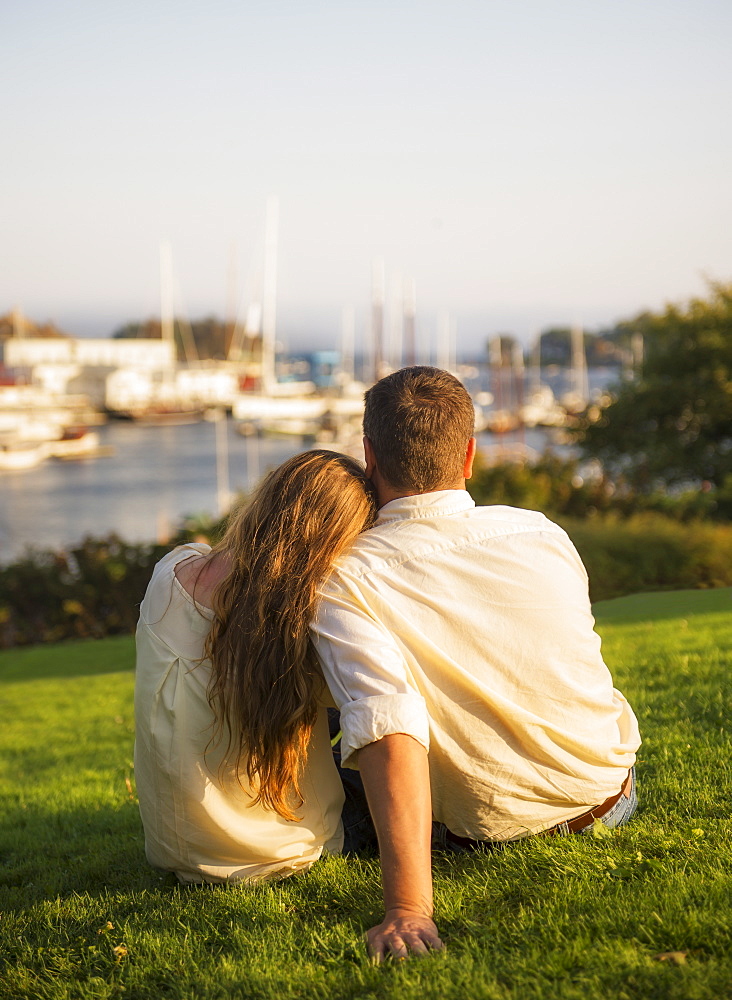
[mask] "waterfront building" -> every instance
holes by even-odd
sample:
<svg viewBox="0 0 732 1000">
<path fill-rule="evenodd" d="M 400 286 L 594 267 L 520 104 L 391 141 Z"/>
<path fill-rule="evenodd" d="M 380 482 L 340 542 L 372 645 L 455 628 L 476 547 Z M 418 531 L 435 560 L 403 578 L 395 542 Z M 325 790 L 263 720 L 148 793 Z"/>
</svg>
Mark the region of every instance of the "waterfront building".
<svg viewBox="0 0 732 1000">
<path fill-rule="evenodd" d="M 85 395 L 96 408 L 106 409 L 107 380 L 111 374 L 123 368 L 141 372 L 173 372 L 176 363 L 174 345 L 161 339 L 65 338 L 37 338 L 13 337 L 3 341 L 3 360 L 5 367 L 25 376 L 26 380 L 50 392 L 66 395 Z"/>
</svg>

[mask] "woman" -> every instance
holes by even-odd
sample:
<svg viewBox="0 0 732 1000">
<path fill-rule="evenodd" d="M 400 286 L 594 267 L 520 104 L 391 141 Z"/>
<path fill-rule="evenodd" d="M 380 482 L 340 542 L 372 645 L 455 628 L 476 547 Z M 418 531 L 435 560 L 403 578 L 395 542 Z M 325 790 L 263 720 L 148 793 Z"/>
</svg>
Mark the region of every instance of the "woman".
<svg viewBox="0 0 732 1000">
<path fill-rule="evenodd" d="M 318 586 L 336 558 L 375 518 L 375 503 L 361 466 L 349 457 L 317 449 L 294 456 L 268 475 L 247 503 L 231 515 L 224 539 L 212 549 L 201 542 L 180 546 L 158 562 L 142 604 L 137 637 L 135 774 L 149 862 L 187 882 L 253 880 L 287 875 L 309 867 L 325 849 L 338 852 L 343 841 L 340 814 L 344 794 L 331 754 L 326 711 L 327 693 L 307 634 Z"/>
</svg>

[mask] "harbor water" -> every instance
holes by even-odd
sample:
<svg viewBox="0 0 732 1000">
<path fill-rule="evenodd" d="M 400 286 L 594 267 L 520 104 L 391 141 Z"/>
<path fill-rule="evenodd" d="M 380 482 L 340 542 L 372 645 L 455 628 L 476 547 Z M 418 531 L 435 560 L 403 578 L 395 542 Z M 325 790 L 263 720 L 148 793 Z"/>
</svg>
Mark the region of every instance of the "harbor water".
<svg viewBox="0 0 732 1000">
<path fill-rule="evenodd" d="M 167 538 L 188 516 L 217 516 L 221 499 L 221 458 L 217 469 L 217 424 L 204 421 L 180 426 L 155 426 L 115 420 L 98 428 L 101 446 L 112 449 L 109 457 L 64 461 L 49 460 L 34 469 L 0 474 L 0 563 L 9 563 L 29 548 L 62 550 L 89 535 L 100 537 L 113 532 L 129 542 L 148 542 Z M 232 494 L 249 490 L 267 470 L 307 446 L 297 437 L 242 437 L 229 419 L 224 426 L 229 489 Z M 550 432 L 539 428 L 499 436 L 479 434 L 479 447 L 485 450 L 527 448 L 540 453 L 551 441 Z"/>
<path fill-rule="evenodd" d="M 113 532 L 129 542 L 146 542 L 165 537 L 177 528 L 186 516 L 218 514 L 217 425 L 206 421 L 178 426 L 156 426 L 116 420 L 98 428 L 101 446 L 113 449 L 109 457 L 83 459 L 71 462 L 50 460 L 31 470 L 0 473 L 0 562 L 6 563 L 20 556 L 29 546 L 38 549 L 57 549 L 72 545 L 86 535 L 103 536 Z M 263 473 L 303 447 L 296 438 L 245 438 L 235 432 L 232 421 L 226 421 L 229 485 L 231 493 L 248 490 Z"/>
</svg>

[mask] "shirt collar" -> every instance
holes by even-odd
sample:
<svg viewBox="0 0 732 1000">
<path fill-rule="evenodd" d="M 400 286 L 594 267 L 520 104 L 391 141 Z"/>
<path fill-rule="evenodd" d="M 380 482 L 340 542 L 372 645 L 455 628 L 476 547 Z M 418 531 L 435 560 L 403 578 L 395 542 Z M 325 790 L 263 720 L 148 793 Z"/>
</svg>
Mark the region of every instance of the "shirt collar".
<svg viewBox="0 0 732 1000">
<path fill-rule="evenodd" d="M 389 502 L 380 509 L 376 525 L 398 520 L 412 518 L 425 518 L 449 515 L 461 513 L 475 507 L 475 502 L 466 490 L 443 490 L 399 498 Z"/>
</svg>

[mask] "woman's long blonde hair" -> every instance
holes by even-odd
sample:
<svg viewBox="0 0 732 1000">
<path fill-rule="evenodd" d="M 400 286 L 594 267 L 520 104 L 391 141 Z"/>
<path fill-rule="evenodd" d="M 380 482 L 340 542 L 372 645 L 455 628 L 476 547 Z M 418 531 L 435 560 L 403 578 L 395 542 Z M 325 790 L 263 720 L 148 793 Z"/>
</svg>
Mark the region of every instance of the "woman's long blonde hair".
<svg viewBox="0 0 732 1000">
<path fill-rule="evenodd" d="M 288 819 L 297 819 L 292 810 L 302 804 L 300 781 L 317 712 L 317 700 L 324 682 L 307 632 L 316 602 L 316 591 L 334 561 L 376 517 L 376 503 L 362 467 L 350 457 L 324 450 L 313 450 L 296 455 L 268 474 L 245 505 L 232 515 L 226 533 L 211 555 L 222 552 L 228 559 L 229 573 L 216 589 L 213 600 L 214 618 L 205 649 L 212 671 L 207 695 L 217 720 L 214 740 L 227 738 L 223 765 L 233 766 L 240 782 L 245 774 L 256 800 Z"/>
</svg>

